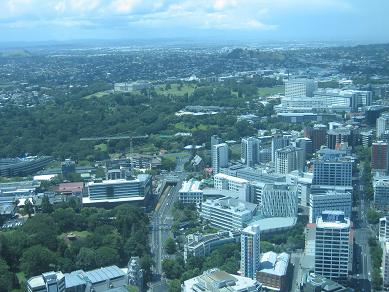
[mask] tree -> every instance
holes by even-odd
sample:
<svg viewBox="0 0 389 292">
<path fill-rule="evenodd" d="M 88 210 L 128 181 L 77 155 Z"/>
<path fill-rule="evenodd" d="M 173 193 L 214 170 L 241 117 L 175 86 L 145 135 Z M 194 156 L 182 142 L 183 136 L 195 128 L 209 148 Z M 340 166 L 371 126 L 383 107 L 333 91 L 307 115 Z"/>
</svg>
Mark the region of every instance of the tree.
<svg viewBox="0 0 389 292">
<path fill-rule="evenodd" d="M 43 273 L 51 270 L 55 270 L 57 262 L 57 258 L 56 254 L 45 247 L 41 245 L 35 245 L 29 248 L 24 251 L 20 261 L 21 270 L 29 277 Z"/>
<path fill-rule="evenodd" d="M 79 252 L 76 258 L 76 263 L 77 267 L 81 269 L 90 270 L 96 267 L 96 253 L 93 249 L 84 247 L 82 247 Z"/>
<path fill-rule="evenodd" d="M 178 279 L 184 271 L 184 265 L 177 260 L 169 259 L 164 259 L 162 263 L 162 270 L 165 274 L 168 279 Z"/>
<path fill-rule="evenodd" d="M 120 259 L 119 255 L 116 249 L 106 246 L 102 246 L 96 250 L 96 265 L 101 267 L 116 264 L 118 264 Z"/>
<path fill-rule="evenodd" d="M 10 272 L 10 268 L 5 260 L 1 259 L 0 260 L 0 291 L 11 291 L 13 287 L 14 276 L 12 272 Z"/>
<path fill-rule="evenodd" d="M 24 207 L 24 211 L 25 211 L 29 218 L 31 218 L 31 216 L 34 210 L 34 207 L 29 198 L 28 197 L 25 201 Z"/>
<path fill-rule="evenodd" d="M 381 216 L 380 215 L 377 211 L 371 208 L 371 209 L 368 210 L 367 215 L 367 219 L 370 224 L 376 224 L 378 223 Z"/>
<path fill-rule="evenodd" d="M 52 213 L 53 211 L 53 207 L 49 200 L 48 196 L 46 195 L 44 195 L 42 199 L 41 209 L 43 213 Z"/>
<path fill-rule="evenodd" d="M 174 240 L 172 239 L 174 238 L 169 237 L 165 242 L 164 247 L 166 252 L 171 255 L 172 253 L 173 255 L 176 251 L 176 245 Z"/>
</svg>

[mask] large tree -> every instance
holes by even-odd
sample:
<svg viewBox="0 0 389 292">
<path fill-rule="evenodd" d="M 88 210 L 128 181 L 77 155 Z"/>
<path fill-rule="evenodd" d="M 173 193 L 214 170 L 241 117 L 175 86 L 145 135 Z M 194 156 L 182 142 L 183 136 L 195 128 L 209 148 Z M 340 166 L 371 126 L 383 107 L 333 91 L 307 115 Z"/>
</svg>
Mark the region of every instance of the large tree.
<svg viewBox="0 0 389 292">
<path fill-rule="evenodd" d="M 45 247 L 41 245 L 35 245 L 29 248 L 24 251 L 20 261 L 20 266 L 22 271 L 29 277 L 41 274 L 41 273 L 56 269 L 57 259 L 56 254 Z"/>
</svg>

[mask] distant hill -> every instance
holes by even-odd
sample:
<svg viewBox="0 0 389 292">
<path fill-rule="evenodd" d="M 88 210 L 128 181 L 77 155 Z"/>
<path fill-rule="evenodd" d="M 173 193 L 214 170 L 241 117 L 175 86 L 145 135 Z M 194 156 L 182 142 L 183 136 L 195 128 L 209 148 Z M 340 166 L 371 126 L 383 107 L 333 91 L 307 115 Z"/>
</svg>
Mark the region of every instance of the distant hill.
<svg viewBox="0 0 389 292">
<path fill-rule="evenodd" d="M 8 50 L 4 50 L 0 51 L 0 57 L 27 57 L 32 55 L 30 52 L 24 49 L 6 49 Z"/>
</svg>

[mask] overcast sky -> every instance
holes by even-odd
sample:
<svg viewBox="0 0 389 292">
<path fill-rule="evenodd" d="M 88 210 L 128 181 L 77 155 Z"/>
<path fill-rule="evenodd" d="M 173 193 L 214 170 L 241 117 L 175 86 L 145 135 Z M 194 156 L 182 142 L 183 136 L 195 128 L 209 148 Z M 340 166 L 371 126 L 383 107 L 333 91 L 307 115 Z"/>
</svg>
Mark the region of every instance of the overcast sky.
<svg viewBox="0 0 389 292">
<path fill-rule="evenodd" d="M 341 41 L 372 42 L 389 42 L 389 0 L 185 0 L 181 1 L 175 0 L 0 0 L 0 42 L 87 39 L 129 39 L 152 38 L 186 38 L 190 39 L 207 38 L 222 38 L 226 40 L 253 39 L 260 41 Z"/>
</svg>

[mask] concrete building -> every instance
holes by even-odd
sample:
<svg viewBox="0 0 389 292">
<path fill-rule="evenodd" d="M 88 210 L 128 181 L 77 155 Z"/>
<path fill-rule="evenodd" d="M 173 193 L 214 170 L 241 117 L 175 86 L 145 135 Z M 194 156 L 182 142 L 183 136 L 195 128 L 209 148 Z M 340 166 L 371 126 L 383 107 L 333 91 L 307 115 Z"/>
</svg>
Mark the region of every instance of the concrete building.
<svg viewBox="0 0 389 292">
<path fill-rule="evenodd" d="M 247 165 L 247 166 L 251 167 L 258 163 L 259 140 L 257 138 L 253 137 L 249 137 L 245 138 L 242 138 L 241 143 L 241 161 L 242 163 Z"/>
<path fill-rule="evenodd" d="M 315 243 L 315 263 L 314 270 L 315 274 L 321 275 L 330 279 L 346 279 L 349 273 L 352 269 L 353 258 L 352 254 L 353 238 L 350 219 L 345 217 L 343 212 L 339 211 L 324 211 L 321 217 L 318 218 L 316 222 Z"/>
<path fill-rule="evenodd" d="M 334 190 L 328 190 L 322 193 L 310 193 L 309 212 L 309 223 L 316 223 L 317 218 L 321 216 L 323 211 L 343 211 L 346 218 L 351 218 L 352 206 L 352 193 L 350 192 L 333 189 Z"/>
<path fill-rule="evenodd" d="M 271 149 L 270 147 L 268 148 L 263 148 L 259 150 L 258 157 L 258 163 L 267 163 L 271 161 Z"/>
<path fill-rule="evenodd" d="M 386 241 L 383 245 L 383 249 L 382 266 L 382 273 L 383 285 L 384 287 L 388 287 L 389 285 L 389 242 Z"/>
<path fill-rule="evenodd" d="M 183 182 L 181 189 L 179 191 L 179 201 L 180 201 L 185 204 L 192 204 L 201 205 L 201 204 L 203 200 L 203 192 L 200 188 L 200 181 L 197 181 L 192 179 L 192 180 L 187 181 Z"/>
<path fill-rule="evenodd" d="M 360 133 L 361 139 L 362 144 L 364 148 L 367 148 L 371 146 L 372 145 L 373 137 L 373 131 L 371 130 L 369 131 L 363 131 Z"/>
<path fill-rule="evenodd" d="M 331 280 L 319 275 L 312 273 L 307 276 L 305 282 L 304 280 L 303 286 L 301 290 L 303 292 L 350 292 L 354 290 L 345 287 Z"/>
<path fill-rule="evenodd" d="M 79 270 L 64 274 L 61 272 L 51 272 L 43 273 L 42 275 L 30 278 L 27 282 L 27 292 L 50 292 L 54 291 L 59 292 L 71 291 L 84 292 L 88 292 L 92 291 L 97 292 L 101 292 L 110 291 L 108 289 L 124 287 L 128 284 L 128 275 L 121 269 L 116 266 L 109 266 L 86 272 L 82 270 Z"/>
<path fill-rule="evenodd" d="M 261 213 L 263 217 L 296 217 L 297 215 L 298 206 L 297 187 L 294 185 L 290 185 L 286 183 L 276 183 L 272 184 L 266 184 L 262 192 L 261 204 L 259 207 Z"/>
<path fill-rule="evenodd" d="M 200 215 L 206 220 L 213 226 L 220 229 L 229 231 L 240 230 L 244 228 L 244 225 L 248 223 L 252 218 L 256 210 L 256 205 L 251 203 L 245 202 L 235 198 L 230 198 L 229 197 L 217 199 L 203 201 Z"/>
<path fill-rule="evenodd" d="M 86 188 L 88 196 L 82 199 L 84 205 L 97 205 L 104 204 L 108 205 L 112 204 L 129 203 L 129 202 L 141 204 L 146 204 L 148 199 L 152 192 L 151 183 L 151 176 L 146 174 L 139 174 L 136 179 L 128 180 L 124 179 L 112 180 L 105 180 L 93 181 L 86 184 Z"/>
<path fill-rule="evenodd" d="M 309 205 L 309 198 L 311 191 L 311 187 L 313 178 L 313 174 L 310 172 L 293 171 L 287 175 L 286 176 L 286 183 L 290 184 L 291 185 L 296 185 L 297 188 L 298 204 L 304 207 L 308 207 Z"/>
<path fill-rule="evenodd" d="M 261 291 L 261 284 L 254 280 L 250 278 L 229 274 L 216 268 L 205 271 L 202 275 L 190 279 L 185 281 L 184 282 L 181 288 L 182 292 L 246 292 L 257 292 Z"/>
<path fill-rule="evenodd" d="M 281 149 L 289 145 L 290 143 L 290 141 L 288 136 L 279 135 L 275 135 L 272 139 L 271 146 L 272 158 L 272 162 L 275 163 L 276 154 L 276 150 Z"/>
<path fill-rule="evenodd" d="M 255 181 L 263 182 L 267 183 L 278 182 L 285 182 L 285 176 L 280 174 L 272 173 L 267 172 L 265 169 L 252 168 L 245 166 L 239 165 L 235 165 L 228 168 L 222 169 L 221 172 L 226 174 L 232 176 L 244 179 L 250 182 Z"/>
<path fill-rule="evenodd" d="M 313 161 L 313 185 L 342 186 L 352 186 L 352 167 L 353 161 L 346 157 L 334 158 L 324 157 Z"/>
<path fill-rule="evenodd" d="M 378 208 L 384 210 L 388 209 L 389 205 L 389 181 L 384 179 L 374 179 L 373 183 L 374 195 L 374 205 Z"/>
<path fill-rule="evenodd" d="M 326 144 L 327 126 L 320 124 L 316 124 L 312 127 L 305 127 L 304 130 L 304 137 L 308 138 L 312 140 L 312 148 L 313 152 L 315 152 L 320 149 L 321 146 Z"/>
<path fill-rule="evenodd" d="M 385 133 L 385 131 L 389 130 L 389 114 L 382 114 L 378 119 L 377 117 L 376 126 L 376 135 L 377 139 L 381 139 L 383 134 Z"/>
<path fill-rule="evenodd" d="M 384 217 L 380 218 L 379 223 L 379 241 L 382 243 L 388 241 L 389 241 L 389 217 L 385 216 L 387 217 Z"/>
<path fill-rule="evenodd" d="M 232 191 L 238 193 L 241 200 L 251 202 L 254 200 L 250 198 L 250 188 L 249 183 L 247 180 L 240 178 L 232 176 L 227 175 L 223 173 L 219 173 L 214 176 L 214 185 L 215 189 L 222 190 L 227 190 Z"/>
<path fill-rule="evenodd" d="M 287 174 L 295 170 L 302 171 L 304 170 L 305 155 L 303 149 L 292 146 L 286 146 L 286 147 L 276 150 L 275 159 L 275 169 L 276 173 L 283 174 Z"/>
<path fill-rule="evenodd" d="M 274 252 L 270 251 L 262 254 L 260 261 L 260 268 L 256 274 L 256 278 L 258 282 L 262 283 L 262 287 L 274 291 L 278 291 L 285 292 L 289 291 L 288 274 L 290 260 L 290 256 L 286 253 L 282 253 L 278 254 Z"/>
<path fill-rule="evenodd" d="M 208 255 L 215 249 L 225 244 L 236 242 L 238 242 L 240 238 L 238 232 L 224 231 L 220 231 L 216 233 L 208 234 L 196 233 L 187 235 L 184 246 L 184 261 L 186 262 L 189 256 L 199 257 L 203 257 Z"/>
<path fill-rule="evenodd" d="M 256 273 L 260 268 L 260 225 L 251 225 L 242 230 L 241 235 L 241 256 L 240 271 L 243 276 L 248 278 L 255 279 L 256 277 Z"/>
<path fill-rule="evenodd" d="M 136 81 L 134 82 L 114 83 L 114 92 L 131 92 L 139 90 L 148 89 L 152 87 L 151 83 L 147 81 Z"/>
<path fill-rule="evenodd" d="M 312 157 L 313 151 L 313 144 L 311 139 L 304 137 L 305 138 L 300 138 L 296 139 L 296 147 L 303 149 L 304 155 L 304 160 L 307 160 Z"/>
<path fill-rule="evenodd" d="M 219 173 L 220 169 L 224 167 L 228 167 L 229 158 L 228 149 L 228 145 L 225 143 L 220 143 L 222 144 L 217 144 L 212 147 L 211 155 L 212 157 L 212 162 L 213 174 L 215 174 Z"/>
<path fill-rule="evenodd" d="M 318 86 L 318 82 L 314 80 L 310 79 L 289 79 L 284 82 L 285 84 L 285 97 L 290 98 L 312 97 L 315 91 L 317 90 Z"/>
<path fill-rule="evenodd" d="M 388 142 L 379 141 L 377 142 L 372 143 L 371 166 L 372 171 L 375 171 L 385 173 L 388 171 L 389 151 Z"/>
<path fill-rule="evenodd" d="M 7 177 L 12 177 L 16 176 L 23 177 L 33 175 L 37 172 L 45 168 L 48 164 L 54 160 L 54 158 L 50 156 L 30 156 L 23 158 L 4 158 L 0 159 L 0 176 Z"/>
</svg>

